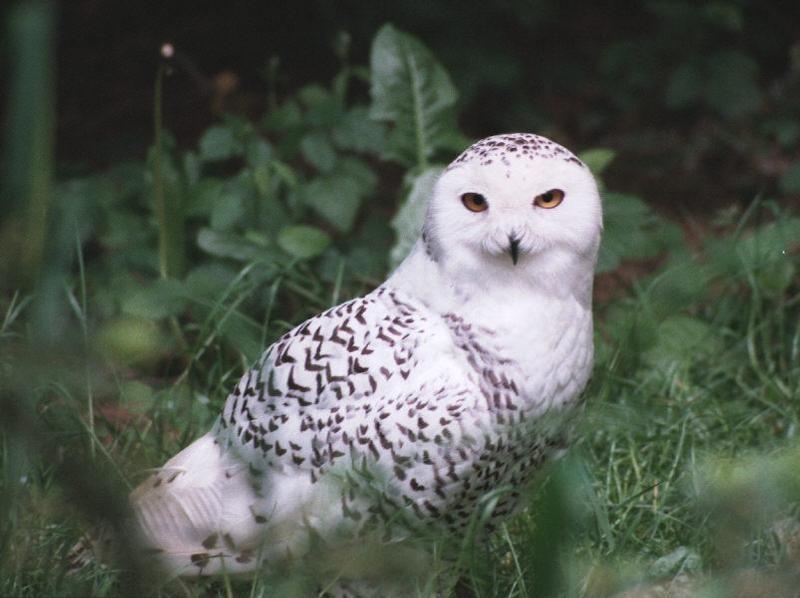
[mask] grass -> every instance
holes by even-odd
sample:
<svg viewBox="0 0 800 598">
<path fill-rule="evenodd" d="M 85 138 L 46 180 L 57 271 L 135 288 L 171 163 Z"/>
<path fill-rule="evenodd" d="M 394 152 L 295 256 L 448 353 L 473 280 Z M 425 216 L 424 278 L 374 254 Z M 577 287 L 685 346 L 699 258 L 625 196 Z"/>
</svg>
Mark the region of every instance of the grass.
<svg viewBox="0 0 800 598">
<path fill-rule="evenodd" d="M 599 358 L 570 456 L 552 466 L 523 512 L 487 538 L 479 534 L 460 547 L 461 559 L 434 561 L 443 572 L 437 589 L 453 588 L 454 570 L 477 596 L 611 596 L 637 585 L 692 580 L 691 596 L 719 590 L 724 595 L 740 595 L 742 575 L 763 590 L 767 582 L 792 595 L 798 564 L 792 546 L 798 495 L 796 433 L 800 411 L 800 291 L 794 281 L 779 292 L 761 286 L 758 276 L 745 273 L 739 280 L 720 281 L 709 299 L 695 302 L 682 312 L 705 325 L 708 336 L 674 354 L 643 348 L 655 279 L 638 281 L 618 297 L 597 307 Z M 27 389 L 21 400 L 29 406 L 3 434 L 2 491 L 7 509 L 0 595 L 118 595 L 123 589 L 116 572 L 91 567 L 76 577 L 65 577 L 63 555 L 94 514 L 91 505 L 106 496 L 118 496 L 209 426 L 247 359 L 225 349 L 220 330 L 230 318 L 242 318 L 268 341 L 290 325 L 278 304 L 305 305 L 287 319 L 296 322 L 335 299 L 362 290 L 352 274 L 321 284 L 299 263 L 269 286 L 267 317 L 261 324 L 239 311 L 259 285 L 248 284 L 247 267 L 224 289 L 204 320 L 186 326 L 190 345 L 161 356 L 159 368 L 145 361 L 126 367 L 105 363 L 95 350 L 70 353 L 57 345 L 45 360 L 25 358 L 25 322 L 32 302 L 19 294 L 7 300 L 2 330 L 4 372 L 12 390 Z M 257 581 L 176 582 L 159 590 L 162 595 L 271 595 L 308 592 L 307 577 L 300 571 L 267 572 Z M 80 338 L 93 318 L 91 301 L 85 301 L 83 267 L 66 295 L 74 307 L 65 339 Z M 626 334 L 619 335 L 619 310 L 635 317 Z M 79 493 L 85 484 L 94 489 L 93 499 Z M 437 555 L 445 548 L 441 541 L 432 548 Z M 107 482 L 95 488 L 100 473 Z"/>
<path fill-rule="evenodd" d="M 386 222 L 397 206 L 378 203 L 368 159 L 380 157 L 386 131 L 366 117 L 366 106 L 342 106 L 342 94 L 311 85 L 268 114 L 264 131 L 233 118 L 208 130 L 196 151 L 178 152 L 157 122 L 157 148 L 146 163 L 123 165 L 67 183 L 50 184 L 49 165 L 27 164 L 24 130 L 5 156 L 15 179 L 5 184 L 3 197 L 23 204 L 4 213 L 3 232 L 19 229 L 27 207 L 48 200 L 49 235 L 33 248 L 13 233 L 2 239 L 0 266 L 16 275 L 14 255 L 42 256 L 42 266 L 3 281 L 0 315 L 0 512 L 0 596 L 140 596 L 144 589 L 163 596 L 303 596 L 313 592 L 315 562 L 289 569 L 261 571 L 253 581 L 223 579 L 152 586 L 152 577 L 94 567 L 68 577 L 64 558 L 69 547 L 98 518 L 120 524 L 127 494 L 145 475 L 209 428 L 242 371 L 281 333 L 332 304 L 367 291 L 383 279 L 392 233 Z M 487 496 L 465 538 L 423 539 L 427 552 L 350 553 L 354 563 L 404 573 L 422 559 L 436 576 L 420 586 L 419 595 L 630 597 L 681 586 L 686 596 L 795 596 L 800 567 L 800 451 L 796 439 L 800 409 L 800 255 L 800 221 L 773 202 L 757 200 L 733 221 L 706 222 L 691 251 L 679 227 L 659 219 L 637 198 L 609 193 L 597 317 L 597 364 L 569 455 L 550 466 L 525 500 L 527 509 L 487 536 L 480 522 L 498 495 Z M 384 116 L 405 136 L 435 139 L 424 154 L 433 160 L 463 140 L 447 126 L 455 93 L 446 75 L 425 48 L 389 27 L 375 41 L 390 56 L 394 45 L 431 72 L 392 73 L 394 61 L 375 61 L 371 75 L 400 87 L 382 99 Z M 428 135 L 401 120 L 407 111 L 394 105 L 406 82 L 440 82 L 420 97 L 436 99 L 427 108 Z M 304 198 L 331 187 L 346 195 L 354 210 L 369 196 L 376 216 L 354 220 Z M 396 162 L 408 170 L 407 188 L 416 188 L 414 160 L 395 139 Z M 39 105 L 18 101 L 16 122 L 34 121 Z M 48 56 L 40 56 L 19 71 L 34 78 L 48 67 Z M 309 238 L 297 237 L 297 225 L 312 221 L 320 227 Z M 168 201 L 185 200 L 186 213 L 168 214 Z M 270 243 L 290 231 L 296 234 L 282 247 Z M 185 261 L 186 275 L 178 277 L 172 266 Z M 635 257 L 637 261 L 638 278 L 626 273 Z M 34 147 L 51 137 L 37 130 Z M 154 193 L 160 202 L 155 214 L 149 201 Z M 614 153 L 601 149 L 606 164 Z M 181 256 L 168 255 L 175 244 Z"/>
</svg>

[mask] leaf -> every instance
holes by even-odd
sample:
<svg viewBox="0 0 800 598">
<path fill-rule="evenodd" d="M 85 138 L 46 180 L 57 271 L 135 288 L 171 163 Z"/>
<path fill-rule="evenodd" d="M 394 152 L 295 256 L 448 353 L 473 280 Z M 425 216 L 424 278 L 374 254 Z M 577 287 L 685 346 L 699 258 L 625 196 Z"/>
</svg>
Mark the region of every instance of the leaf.
<svg viewBox="0 0 800 598">
<path fill-rule="evenodd" d="M 800 245 L 800 218 L 785 217 L 774 222 L 761 226 L 751 233 L 737 237 L 710 238 L 706 245 L 711 260 L 710 266 L 718 276 L 742 279 L 752 275 L 764 291 L 777 294 L 786 289 L 794 279 L 796 269 L 792 252 Z"/>
<path fill-rule="evenodd" d="M 399 31 L 390 25 L 385 25 L 379 31 L 373 41 L 371 52 L 371 91 L 372 103 L 369 115 L 376 120 L 393 122 L 394 126 L 389 141 L 388 157 L 398 161 L 409 167 L 415 166 L 424 168 L 437 149 L 448 147 L 448 139 L 456 129 L 453 107 L 457 99 L 457 92 L 446 71 L 423 44 L 413 36 Z"/>
<path fill-rule="evenodd" d="M 221 195 L 214 202 L 211 213 L 210 224 L 213 229 L 220 230 L 225 230 L 234 226 L 245 213 L 244 199 L 241 194 L 228 192 Z M 231 185 L 225 185 L 226 190 L 230 191 Z"/>
<path fill-rule="evenodd" d="M 223 263 L 218 261 L 211 261 L 198 266 L 191 270 L 187 275 L 184 281 L 185 288 L 189 296 L 194 299 L 198 298 L 215 299 L 224 294 L 225 291 L 229 284 L 235 279 L 237 272 Z"/>
<path fill-rule="evenodd" d="M 201 228 L 198 234 L 197 242 L 199 247 L 208 253 L 217 257 L 230 258 L 242 261 L 273 261 L 272 255 L 261 246 L 233 233 L 226 233 L 207 228 Z"/>
<path fill-rule="evenodd" d="M 272 149 L 271 145 L 262 139 L 258 138 L 249 140 L 246 147 L 246 159 L 248 166 L 254 169 L 267 164 L 272 156 Z"/>
<path fill-rule="evenodd" d="M 272 131 L 285 131 L 302 125 L 302 113 L 296 102 L 288 100 L 277 108 L 267 113 L 262 120 L 262 124 L 265 129 Z"/>
<path fill-rule="evenodd" d="M 410 190 L 404 202 L 390 223 L 395 232 L 396 240 L 390 252 L 390 268 L 396 268 L 408 254 L 421 233 L 428 201 L 433 191 L 434 186 L 438 178 L 444 170 L 444 166 L 435 166 L 429 168 L 411 180 L 408 186 Z"/>
<path fill-rule="evenodd" d="M 205 161 L 216 161 L 228 159 L 241 152 L 241 148 L 237 142 L 233 133 L 229 128 L 222 126 L 213 126 L 205 131 L 200 140 L 199 145 L 199 151 L 201 159 Z"/>
<path fill-rule="evenodd" d="M 605 193 L 603 205 L 605 229 L 603 235 L 597 269 L 598 273 L 611 271 L 617 268 L 622 259 L 648 259 L 656 256 L 662 251 L 682 245 L 683 235 L 679 227 L 666 221 L 657 215 L 638 197 L 617 193 Z"/>
<path fill-rule="evenodd" d="M 363 199 L 374 192 L 377 181 L 377 177 L 363 162 L 355 158 L 344 158 L 339 161 L 336 172 L 330 175 L 313 179 L 302 188 L 303 201 L 327 221 L 341 231 L 346 232 L 351 230 L 359 208 Z"/>
<path fill-rule="evenodd" d="M 359 152 L 365 152 L 379 154 L 385 150 L 386 142 L 386 128 L 384 124 L 369 118 L 369 112 L 365 107 L 357 106 L 346 112 L 333 129 L 332 134 L 334 142 L 339 148 Z"/>
<path fill-rule="evenodd" d="M 580 160 L 584 162 L 595 176 L 600 176 L 616 156 L 616 151 L 608 148 L 593 148 L 583 152 L 578 156 Z"/>
<path fill-rule="evenodd" d="M 279 246 L 286 252 L 295 257 L 302 259 L 309 259 L 320 255 L 330 244 L 331 240 L 328 234 L 314 227 L 302 225 L 297 225 L 284 228 L 279 234 L 277 241 Z"/>
<path fill-rule="evenodd" d="M 301 150 L 305 159 L 319 170 L 320 172 L 327 173 L 331 171 L 335 165 L 336 161 L 336 154 L 330 142 L 324 134 L 317 132 L 305 135 L 301 141 Z"/>
<path fill-rule="evenodd" d="M 328 222 L 342 232 L 348 232 L 352 227 L 361 202 L 361 191 L 362 187 L 356 179 L 346 176 L 334 175 L 315 179 L 303 187 L 304 202 L 311 207 Z"/>
<path fill-rule="evenodd" d="M 675 252 L 670 257 L 670 263 L 655 275 L 647 289 L 647 300 L 650 311 L 657 317 L 662 318 L 668 315 L 673 315 L 701 301 L 707 297 L 712 276 L 711 269 L 690 259 L 688 255 L 681 259 L 681 252 Z"/>
<path fill-rule="evenodd" d="M 138 413 L 143 413 L 153 406 L 155 394 L 153 388 L 137 380 L 129 380 L 121 382 L 119 399 L 126 409 Z"/>
<path fill-rule="evenodd" d="M 662 321 L 658 326 L 656 344 L 645 353 L 645 360 L 656 366 L 665 368 L 675 363 L 691 363 L 702 357 L 714 354 L 720 350 L 721 344 L 710 325 L 698 319 L 686 316 L 675 316 Z"/>
<path fill-rule="evenodd" d="M 150 320 L 157 320 L 183 313 L 187 303 L 187 294 L 181 282 L 173 279 L 160 279 L 148 287 L 144 287 L 132 294 L 123 297 L 122 304 L 122 312 L 127 315 Z"/>
<path fill-rule="evenodd" d="M 169 347 L 168 341 L 159 331 L 157 326 L 154 322 L 144 319 L 126 317 L 113 320 L 103 325 L 96 337 L 97 347 L 102 354 L 124 364 L 137 365 L 144 365 L 154 363 Z"/>
<path fill-rule="evenodd" d="M 750 56 L 738 51 L 730 50 L 719 52 L 711 56 L 708 61 L 709 72 L 705 92 L 705 97 L 709 104 L 725 117 L 734 118 L 746 115 L 755 112 L 759 107 L 762 101 L 762 92 L 757 78 L 758 74 L 758 65 Z"/>
</svg>

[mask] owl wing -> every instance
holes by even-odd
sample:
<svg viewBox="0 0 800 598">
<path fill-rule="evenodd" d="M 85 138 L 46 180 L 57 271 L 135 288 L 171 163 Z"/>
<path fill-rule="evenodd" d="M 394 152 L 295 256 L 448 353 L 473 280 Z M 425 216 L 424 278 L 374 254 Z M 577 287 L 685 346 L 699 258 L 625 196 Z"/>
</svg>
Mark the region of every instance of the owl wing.
<svg viewBox="0 0 800 598">
<path fill-rule="evenodd" d="M 268 348 L 258 365 L 246 373 L 228 398 L 217 427 L 219 435 L 256 469 L 287 467 L 310 471 L 315 478 L 353 448 L 379 459 L 398 434 L 410 440 L 418 435 L 403 430 L 439 429 L 442 413 L 464 407 L 478 390 L 478 378 L 455 345 L 450 329 L 441 317 L 429 313 L 425 306 L 385 286 L 364 297 L 354 299 L 315 316 L 286 334 Z"/>
</svg>

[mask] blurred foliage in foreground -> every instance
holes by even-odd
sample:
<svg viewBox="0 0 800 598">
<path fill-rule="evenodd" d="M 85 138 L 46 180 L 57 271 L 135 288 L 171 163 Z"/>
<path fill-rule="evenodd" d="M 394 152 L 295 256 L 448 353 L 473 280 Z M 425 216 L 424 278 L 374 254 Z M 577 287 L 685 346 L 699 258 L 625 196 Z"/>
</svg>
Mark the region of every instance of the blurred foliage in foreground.
<svg viewBox="0 0 800 598">
<path fill-rule="evenodd" d="M 104 173 L 52 183 L 48 55 L 53 17 L 46 4 L 28 4 L 10 15 L 17 61 L 9 115 L 11 122 L 39 125 L 7 127 L 3 188 L 1 397 L 3 521 L 0 590 L 3 595 L 137 595 L 136 578 L 96 567 L 68 579 L 60 559 L 88 522 L 99 517 L 117 521 L 124 515 L 124 493 L 143 476 L 136 471 L 157 465 L 208 427 L 243 368 L 275 337 L 304 318 L 380 282 L 418 233 L 422 206 L 437 172 L 467 141 L 454 125 L 457 91 L 445 69 L 418 39 L 387 25 L 374 38 L 369 67 L 351 65 L 343 49 L 341 71 L 329 85 L 310 85 L 268 110 L 259 122 L 228 116 L 207 130 L 192 150 L 179 149 L 157 117 L 154 145 L 144 160 L 117 164 Z M 585 419 L 570 457 L 552 466 L 524 512 L 488 538 L 479 533 L 484 513 L 476 513 L 476 527 L 451 554 L 434 541 L 432 569 L 443 573 L 420 593 L 470 591 L 479 596 L 643 596 L 650 590 L 693 596 L 794 595 L 800 573 L 800 537 L 797 427 L 800 392 L 800 286 L 798 282 L 800 220 L 771 197 L 758 197 L 744 213 L 733 209 L 682 227 L 655 214 L 639 197 L 605 191 L 606 228 L 597 276 L 598 356 Z M 308 570 L 271 571 L 252 582 L 225 580 L 166 586 L 164 593 L 196 595 L 302 595 L 309 587 Z M 608 148 L 593 148 L 580 155 L 600 177 L 615 155 Z M 355 79 L 370 82 L 370 102 L 353 100 L 347 90 Z M 404 563 L 381 562 L 389 573 Z"/>
</svg>

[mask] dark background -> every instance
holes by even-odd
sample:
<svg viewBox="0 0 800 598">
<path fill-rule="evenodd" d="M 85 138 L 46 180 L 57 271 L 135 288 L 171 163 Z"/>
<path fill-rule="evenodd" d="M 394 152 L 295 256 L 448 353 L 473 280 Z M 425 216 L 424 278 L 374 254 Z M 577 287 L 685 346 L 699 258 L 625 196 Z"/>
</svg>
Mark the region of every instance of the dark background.
<svg viewBox="0 0 800 598">
<path fill-rule="evenodd" d="M 616 188 L 634 192 L 665 207 L 702 208 L 751 201 L 754 194 L 775 192 L 782 176 L 798 158 L 800 118 L 800 6 L 795 2 L 749 2 L 745 0 L 693 2 L 629 1 L 610 4 L 546 0 L 483 2 L 444 1 L 366 2 L 321 0 L 298 2 L 119 2 L 96 0 L 72 0 L 61 5 L 57 31 L 57 152 L 62 171 L 70 174 L 107 165 L 123 158 L 141 157 L 152 140 L 152 95 L 160 45 L 171 41 L 198 73 L 193 77 L 182 67 L 165 83 L 165 126 L 187 147 L 223 110 L 257 117 L 266 111 L 270 92 L 279 100 L 309 82 L 329 82 L 340 66 L 341 33 L 349 34 L 349 62 L 368 65 L 370 41 L 379 26 L 388 21 L 422 39 L 450 72 L 461 95 L 459 109 L 461 130 L 475 138 L 503 131 L 524 130 L 548 134 L 579 150 L 595 146 L 611 147 L 619 153 L 607 176 Z M 272 60 L 274 77 L 267 75 Z"/>
</svg>

